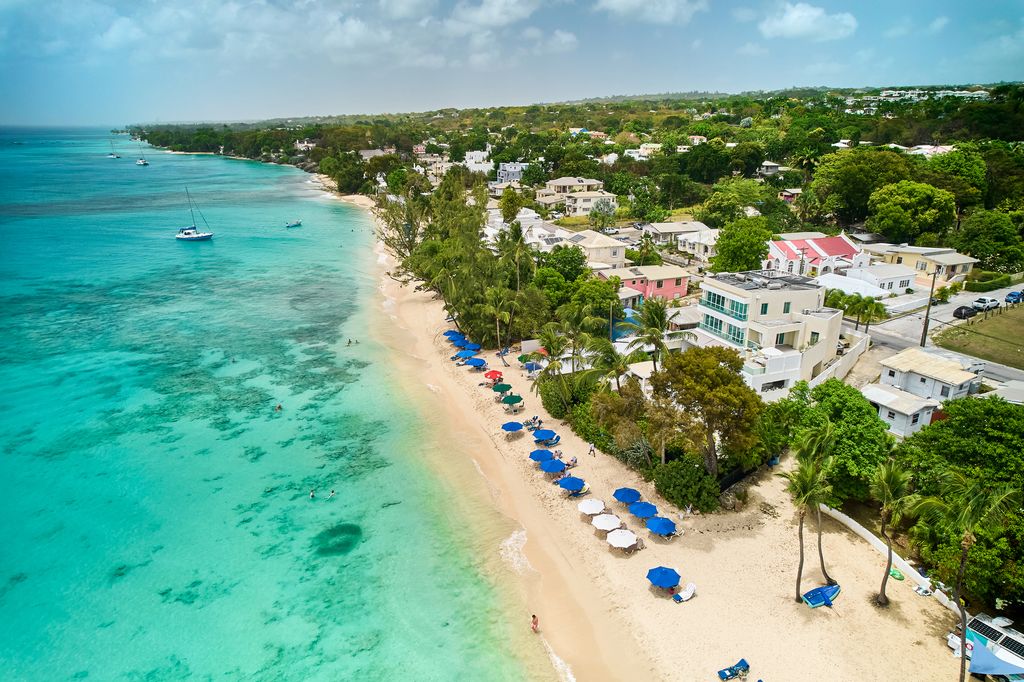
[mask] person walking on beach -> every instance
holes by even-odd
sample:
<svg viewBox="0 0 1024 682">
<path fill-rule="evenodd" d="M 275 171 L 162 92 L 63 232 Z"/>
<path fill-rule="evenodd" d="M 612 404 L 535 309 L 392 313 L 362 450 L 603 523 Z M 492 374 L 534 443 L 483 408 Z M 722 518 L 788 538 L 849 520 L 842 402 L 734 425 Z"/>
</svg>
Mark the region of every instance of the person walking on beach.
<svg viewBox="0 0 1024 682">
<path fill-rule="evenodd" d="M 595 445 L 592 441 L 590 444 L 589 442 L 589 454 L 592 456 L 596 457 L 596 450 Z"/>
<path fill-rule="evenodd" d="M 534 613 L 531 620 L 531 630 L 535 633 L 539 633 L 539 621 L 538 617 Z"/>
</svg>

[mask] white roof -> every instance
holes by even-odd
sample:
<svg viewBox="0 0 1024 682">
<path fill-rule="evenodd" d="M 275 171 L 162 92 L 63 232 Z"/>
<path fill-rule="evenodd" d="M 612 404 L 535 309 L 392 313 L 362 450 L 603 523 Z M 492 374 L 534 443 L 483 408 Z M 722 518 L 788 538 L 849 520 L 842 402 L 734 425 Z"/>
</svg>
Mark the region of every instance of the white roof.
<svg viewBox="0 0 1024 682">
<path fill-rule="evenodd" d="M 860 390 L 867 400 L 904 415 L 912 415 L 929 407 L 935 408 L 941 404 L 936 400 L 920 397 L 893 386 L 880 384 L 869 384 Z"/>
<path fill-rule="evenodd" d="M 661 234 L 672 234 L 690 232 L 695 232 L 710 229 L 707 225 L 699 221 L 681 221 L 679 222 L 657 222 L 645 224 L 645 229 Z"/>
<path fill-rule="evenodd" d="M 818 276 L 814 279 L 815 283 L 828 289 L 837 289 L 842 291 L 847 294 L 859 294 L 863 296 L 880 297 L 886 294 L 885 290 L 875 286 L 864 280 L 854 278 L 833 273 L 827 273 Z"/>
<path fill-rule="evenodd" d="M 601 234 L 592 230 L 583 230 L 568 238 L 567 241 L 585 248 L 595 248 L 612 247 L 617 248 L 624 247 L 624 244 L 610 237 Z"/>
<path fill-rule="evenodd" d="M 816 231 L 807 231 L 805 232 L 797 232 L 781 233 L 778 235 L 780 239 L 786 241 L 801 240 L 825 238 L 829 235 Z M 793 190 L 785 190 L 789 192 Z"/>
<path fill-rule="evenodd" d="M 653 361 L 642 361 L 628 365 L 628 371 L 639 379 L 646 380 L 650 378 L 654 370 L 654 365 Z"/>
<path fill-rule="evenodd" d="M 951 385 L 958 386 L 976 379 L 976 374 L 965 371 L 960 363 L 922 350 L 918 348 L 907 348 L 899 353 L 881 361 L 880 364 L 884 367 L 903 372 L 912 372 L 944 382 Z"/>
<path fill-rule="evenodd" d="M 869 273 L 877 278 L 908 277 L 912 280 L 916 275 L 916 270 L 900 264 L 877 263 L 871 265 L 848 269 L 846 273 L 859 272 Z"/>
<path fill-rule="evenodd" d="M 564 186 L 569 187 L 582 185 L 603 184 L 601 181 L 594 179 L 564 176 L 547 182 L 546 185 L 553 186 Z"/>
</svg>

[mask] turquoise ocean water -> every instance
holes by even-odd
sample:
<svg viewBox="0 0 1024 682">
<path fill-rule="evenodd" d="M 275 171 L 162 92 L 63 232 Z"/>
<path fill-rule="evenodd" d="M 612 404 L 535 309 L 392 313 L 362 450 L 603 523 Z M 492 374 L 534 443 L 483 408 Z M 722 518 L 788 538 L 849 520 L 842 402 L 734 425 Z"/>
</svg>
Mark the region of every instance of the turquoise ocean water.
<svg viewBox="0 0 1024 682">
<path fill-rule="evenodd" d="M 366 332 L 366 307 L 375 290 L 368 217 L 318 190 L 298 170 L 204 156 L 171 155 L 148 149 L 149 167 L 136 167 L 137 145 L 115 137 L 121 160 L 107 159 L 110 135 L 100 130 L 0 130 L 0 329 L 4 346 L 0 366 L 0 678 L 16 680 L 329 679 L 521 679 L 524 671 L 504 636 L 494 590 L 466 549 L 432 474 L 415 455 L 425 427 L 415 409 L 403 403 L 385 357 Z M 177 243 L 173 232 L 189 222 L 184 192 L 186 184 L 216 235 L 210 243 Z M 294 218 L 302 218 L 302 228 L 283 229 Z"/>
</svg>

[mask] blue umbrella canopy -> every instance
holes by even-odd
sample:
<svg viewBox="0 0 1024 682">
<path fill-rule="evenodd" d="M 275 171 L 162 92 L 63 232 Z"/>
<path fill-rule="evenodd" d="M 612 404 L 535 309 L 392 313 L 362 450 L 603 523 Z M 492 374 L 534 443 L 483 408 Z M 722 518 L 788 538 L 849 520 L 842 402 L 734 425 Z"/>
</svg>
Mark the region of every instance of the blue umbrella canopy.
<svg viewBox="0 0 1024 682">
<path fill-rule="evenodd" d="M 519 422 L 514 421 L 510 421 L 502 425 L 502 430 L 510 433 L 519 431 L 523 429 L 523 425 Z"/>
<path fill-rule="evenodd" d="M 452 338 L 452 344 L 456 347 L 460 348 L 464 348 L 470 343 L 464 338 L 460 337 Z"/>
<path fill-rule="evenodd" d="M 528 362 L 524 364 L 524 368 L 528 371 L 535 371 L 541 369 L 541 364 L 534 362 Z"/>
<path fill-rule="evenodd" d="M 646 520 L 646 527 L 652 532 L 658 535 L 670 535 L 676 531 L 676 524 L 670 519 L 662 517 L 653 517 Z"/>
<path fill-rule="evenodd" d="M 549 450 L 543 449 L 539 449 L 531 452 L 529 456 L 531 460 L 538 462 L 548 461 L 553 459 L 553 453 Z"/>
<path fill-rule="evenodd" d="M 556 435 L 555 431 L 548 429 L 540 429 L 533 432 L 535 440 L 542 441 L 553 439 Z"/>
<path fill-rule="evenodd" d="M 563 461 L 556 459 L 550 459 L 540 463 L 540 469 L 547 473 L 557 473 L 563 471 L 567 468 L 565 463 Z"/>
<path fill-rule="evenodd" d="M 625 504 L 631 504 L 640 500 L 642 496 L 640 492 L 632 488 L 624 487 L 616 490 L 613 494 L 614 499 Z"/>
<path fill-rule="evenodd" d="M 481 367 L 485 365 L 486 361 L 481 358 L 475 358 L 475 357 L 466 361 L 466 364 L 472 367 Z"/>
<path fill-rule="evenodd" d="M 661 588 L 670 588 L 678 585 L 681 578 L 679 574 L 673 569 L 662 566 L 658 566 L 649 570 L 647 574 L 647 579 L 654 585 Z"/>
<path fill-rule="evenodd" d="M 450 339 L 458 337 L 464 337 L 463 333 L 456 330 L 447 330 L 442 334 Z"/>
<path fill-rule="evenodd" d="M 558 485 L 562 488 L 568 491 L 574 492 L 582 490 L 585 485 L 585 481 L 577 477 L 568 476 L 558 481 Z"/>
<path fill-rule="evenodd" d="M 658 513 L 656 506 L 648 502 L 636 502 L 628 506 L 630 513 L 639 518 L 655 517 Z"/>
<path fill-rule="evenodd" d="M 461 350 L 456 353 L 456 357 L 463 358 L 468 358 L 472 357 L 476 355 L 476 351 L 470 350 Z"/>
<path fill-rule="evenodd" d="M 477 351 L 481 349 L 481 345 L 480 344 L 472 343 L 467 343 L 465 347 L 466 349 L 471 350 L 477 350 Z"/>
</svg>

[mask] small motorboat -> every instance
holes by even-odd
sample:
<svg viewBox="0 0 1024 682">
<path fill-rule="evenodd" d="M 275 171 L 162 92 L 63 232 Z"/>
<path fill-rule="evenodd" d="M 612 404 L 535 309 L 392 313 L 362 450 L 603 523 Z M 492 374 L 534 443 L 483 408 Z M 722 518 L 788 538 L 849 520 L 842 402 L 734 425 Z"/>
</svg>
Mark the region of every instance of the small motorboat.
<svg viewBox="0 0 1024 682">
<path fill-rule="evenodd" d="M 811 608 L 817 608 L 821 606 L 826 606 L 831 608 L 835 599 L 839 594 L 841 590 L 839 584 L 828 585 L 815 588 L 807 592 L 802 595 L 803 601 Z"/>
<path fill-rule="evenodd" d="M 213 236 L 213 232 L 199 232 L 195 226 L 179 228 L 176 239 L 184 241 L 202 241 L 211 240 Z"/>
<path fill-rule="evenodd" d="M 299 219 L 296 220 L 291 222 L 286 223 L 285 227 L 288 228 L 293 228 L 298 227 L 302 225 L 302 221 Z"/>
</svg>

